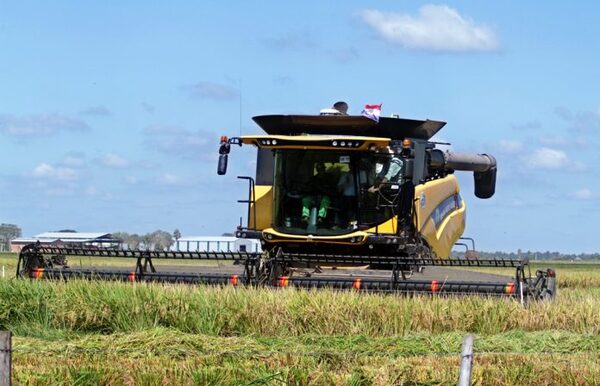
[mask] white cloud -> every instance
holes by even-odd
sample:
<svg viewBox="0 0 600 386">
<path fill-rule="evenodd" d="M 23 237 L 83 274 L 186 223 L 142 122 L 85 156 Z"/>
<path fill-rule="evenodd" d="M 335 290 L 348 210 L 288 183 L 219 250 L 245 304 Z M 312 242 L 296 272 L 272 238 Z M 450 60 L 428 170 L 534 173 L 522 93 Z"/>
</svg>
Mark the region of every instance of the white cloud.
<svg viewBox="0 0 600 386">
<path fill-rule="evenodd" d="M 139 181 L 139 179 L 135 176 L 127 176 L 125 179 L 125 180 L 128 184 L 133 185 L 137 184 Z"/>
<path fill-rule="evenodd" d="M 62 165 L 67 167 L 78 168 L 85 166 L 85 156 L 80 153 L 72 152 L 67 154 L 61 162 Z"/>
<path fill-rule="evenodd" d="M 526 205 L 524 201 L 518 198 L 514 198 L 507 204 L 511 207 L 518 208 L 525 207 Z"/>
<path fill-rule="evenodd" d="M 579 190 L 578 190 L 573 193 L 572 196 L 577 199 L 585 200 L 590 199 L 593 197 L 593 194 L 591 190 L 586 188 L 584 188 Z"/>
<path fill-rule="evenodd" d="M 164 185 L 177 185 L 181 182 L 180 179 L 176 175 L 168 173 L 164 173 L 158 180 L 159 184 Z"/>
<path fill-rule="evenodd" d="M 571 168 L 575 171 L 579 172 L 583 172 L 587 170 L 587 167 L 585 163 L 578 161 L 573 161 L 571 164 Z"/>
<path fill-rule="evenodd" d="M 584 111 L 574 112 L 567 108 L 562 106 L 559 107 L 555 108 L 555 113 L 561 118 L 569 124 L 569 130 L 573 132 L 585 134 L 594 133 L 600 133 L 600 113 L 597 111 Z"/>
<path fill-rule="evenodd" d="M 55 168 L 49 164 L 43 163 L 41 164 L 40 164 L 35 168 L 33 172 L 33 176 L 38 177 L 51 177 L 53 176 L 55 172 Z"/>
<path fill-rule="evenodd" d="M 219 137 L 217 134 L 200 131 L 189 131 L 177 126 L 167 125 L 157 125 L 148 127 L 142 131 L 146 136 L 146 144 L 150 147 L 166 154 L 187 158 L 194 158 L 213 159 L 216 152 Z"/>
<path fill-rule="evenodd" d="M 327 51 L 335 61 L 342 64 L 346 64 L 357 60 L 360 58 L 360 54 L 359 50 L 353 47 L 347 48 L 341 48 Z"/>
<path fill-rule="evenodd" d="M 501 140 L 498 145 L 499 151 L 505 154 L 516 154 L 520 153 L 523 149 L 523 144 L 521 141 L 515 140 Z"/>
<path fill-rule="evenodd" d="M 536 169 L 555 170 L 567 166 L 570 162 L 568 157 L 564 151 L 543 147 L 535 150 L 531 155 L 524 158 L 524 160 L 529 168 Z"/>
<path fill-rule="evenodd" d="M 106 107 L 101 105 L 97 106 L 93 106 L 81 111 L 80 113 L 84 115 L 99 116 L 109 116 L 112 114 L 110 110 Z"/>
<path fill-rule="evenodd" d="M 564 137 L 559 135 L 554 135 L 556 136 L 539 137 L 539 142 L 544 145 L 553 146 L 564 146 L 568 144 L 568 140 Z"/>
<path fill-rule="evenodd" d="M 498 39 L 492 29 L 482 24 L 477 24 L 473 21 L 460 15 L 456 10 L 445 5 L 435 5 L 429 4 L 421 7 L 417 16 L 399 13 L 383 12 L 376 10 L 363 10 L 358 13 L 359 18 L 374 30 L 385 41 L 411 49 L 445 52 L 464 52 L 493 51 L 499 48 Z"/>
<path fill-rule="evenodd" d="M 128 167 L 130 163 L 129 162 L 128 160 L 116 154 L 112 153 L 109 153 L 105 155 L 100 159 L 101 164 L 107 167 L 114 168 L 124 168 Z"/>
<path fill-rule="evenodd" d="M 171 135 L 176 136 L 181 135 L 186 133 L 186 130 L 180 127 L 175 125 L 156 124 L 144 128 L 142 133 L 149 135 Z"/>
<path fill-rule="evenodd" d="M 98 196 L 100 193 L 100 192 L 96 187 L 92 186 L 90 186 L 85 190 L 85 194 L 92 197 Z"/>
<path fill-rule="evenodd" d="M 275 51 L 279 52 L 283 50 L 296 51 L 307 51 L 316 49 L 318 46 L 317 42 L 309 32 L 305 31 L 289 31 L 287 34 L 274 38 L 265 39 L 263 42 L 267 47 Z"/>
<path fill-rule="evenodd" d="M 512 127 L 514 130 L 521 131 L 536 130 L 541 128 L 542 126 L 540 122 L 536 120 L 532 121 L 530 121 L 516 124 L 512 124 Z"/>
<path fill-rule="evenodd" d="M 46 163 L 42 163 L 35 167 L 32 173 L 33 176 L 39 178 L 48 178 L 62 180 L 75 180 L 79 178 L 78 172 L 74 169 L 66 167 L 56 167 Z"/>
<path fill-rule="evenodd" d="M 84 121 L 57 114 L 49 114 L 45 115 L 34 115 L 22 116 L 0 115 L 0 131 L 12 136 L 19 137 L 24 137 L 47 136 L 63 130 L 70 131 L 84 131 L 89 130 L 89 126 Z"/>
</svg>

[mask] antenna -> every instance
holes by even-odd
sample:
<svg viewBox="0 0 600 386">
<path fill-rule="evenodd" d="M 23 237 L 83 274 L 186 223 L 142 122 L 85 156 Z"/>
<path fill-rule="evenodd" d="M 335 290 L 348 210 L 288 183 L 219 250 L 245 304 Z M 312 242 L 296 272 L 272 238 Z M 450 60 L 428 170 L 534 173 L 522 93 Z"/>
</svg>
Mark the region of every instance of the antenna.
<svg viewBox="0 0 600 386">
<path fill-rule="evenodd" d="M 239 127 L 240 137 L 242 134 L 242 80 L 240 77 L 239 82 Z"/>
</svg>

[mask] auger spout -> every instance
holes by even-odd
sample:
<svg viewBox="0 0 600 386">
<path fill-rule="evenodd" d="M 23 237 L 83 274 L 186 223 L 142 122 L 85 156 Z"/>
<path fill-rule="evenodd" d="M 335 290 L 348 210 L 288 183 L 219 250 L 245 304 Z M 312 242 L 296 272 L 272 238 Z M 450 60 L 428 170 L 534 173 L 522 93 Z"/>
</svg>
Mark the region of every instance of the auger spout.
<svg viewBox="0 0 600 386">
<path fill-rule="evenodd" d="M 492 156 L 487 154 L 472 154 L 464 153 L 444 152 L 438 149 L 433 149 L 430 154 L 430 167 L 436 169 L 470 171 L 474 171 L 475 195 L 476 197 L 484 199 L 492 197 L 495 192 L 497 165 L 496 159 Z"/>
</svg>

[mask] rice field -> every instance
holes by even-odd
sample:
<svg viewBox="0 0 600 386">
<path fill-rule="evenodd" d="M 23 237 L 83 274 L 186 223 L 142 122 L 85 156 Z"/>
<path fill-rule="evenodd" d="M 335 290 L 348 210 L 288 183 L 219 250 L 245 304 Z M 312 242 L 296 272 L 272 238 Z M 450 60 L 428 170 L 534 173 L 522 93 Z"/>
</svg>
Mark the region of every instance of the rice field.
<svg viewBox="0 0 600 386">
<path fill-rule="evenodd" d="M 512 300 L 474 297 L 450 298 L 415 296 L 410 297 L 346 292 L 262 289 L 74 281 L 67 283 L 6 279 L 0 281 L 0 329 L 14 332 L 13 374 L 15 382 L 22 384 L 132 385 L 180 384 L 191 385 L 424 385 L 457 384 L 460 346 L 464 334 L 472 333 L 476 335 L 473 383 L 479 385 L 565 384 L 574 385 L 600 384 L 600 265 L 554 264 L 559 280 L 559 297 L 552 303 L 537 303 L 524 308 Z M 8 265 L 13 256 L 2 256 L 0 264 Z"/>
</svg>

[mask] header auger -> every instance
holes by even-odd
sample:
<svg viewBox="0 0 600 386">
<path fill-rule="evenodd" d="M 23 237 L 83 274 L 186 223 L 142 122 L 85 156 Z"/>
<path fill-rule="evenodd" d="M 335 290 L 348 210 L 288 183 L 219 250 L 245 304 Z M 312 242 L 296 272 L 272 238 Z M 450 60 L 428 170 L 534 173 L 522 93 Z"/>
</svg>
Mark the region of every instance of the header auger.
<svg viewBox="0 0 600 386">
<path fill-rule="evenodd" d="M 231 146 L 253 145 L 258 148 L 256 175 L 240 177 L 249 181 L 248 199 L 239 201 L 248 204 L 248 222 L 236 230 L 236 237 L 260 240 L 263 253 L 242 253 L 115 251 L 54 248 L 31 244 L 20 255 L 19 274 L 34 277 L 111 277 L 124 280 L 199 282 L 230 284 L 342 288 L 382 292 L 470 293 L 516 297 L 522 302 L 553 298 L 556 292 L 555 273 L 549 269 L 530 274 L 527 260 L 481 260 L 472 251 L 466 259 L 450 258 L 451 249 L 464 233 L 466 205 L 460 194 L 455 171 L 473 171 L 476 196 L 485 200 L 495 194 L 497 164 L 494 157 L 487 154 L 461 154 L 437 149 L 431 138 L 446 122 L 381 117 L 377 122 L 363 116 L 351 116 L 329 108 L 320 115 L 266 115 L 253 118 L 266 134 L 220 139 L 218 175 L 225 175 Z M 152 262 L 158 259 L 232 260 L 238 264 L 228 267 L 229 272 L 203 272 L 181 273 L 157 272 Z M 110 256 L 136 259 L 136 271 L 90 271 L 65 268 L 67 256 Z M 454 268 L 513 268 L 515 273 L 513 278 Z"/>
</svg>

